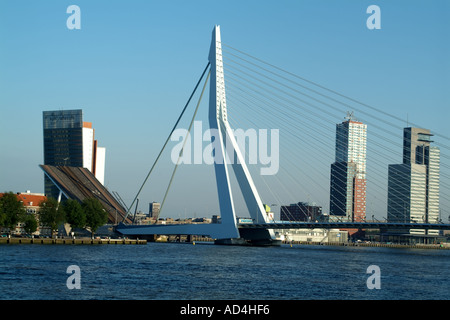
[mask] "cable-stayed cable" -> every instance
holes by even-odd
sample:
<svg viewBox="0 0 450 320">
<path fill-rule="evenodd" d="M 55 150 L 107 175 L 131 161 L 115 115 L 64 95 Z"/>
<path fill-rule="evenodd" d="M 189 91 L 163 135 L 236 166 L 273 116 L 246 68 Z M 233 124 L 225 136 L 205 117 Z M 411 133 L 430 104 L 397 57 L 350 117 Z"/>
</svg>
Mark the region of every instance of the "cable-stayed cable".
<svg viewBox="0 0 450 320">
<path fill-rule="evenodd" d="M 338 108 L 334 108 L 334 106 L 322 100 L 309 96 L 308 99 L 316 102 L 315 105 L 310 102 L 305 100 L 301 101 L 298 96 L 292 94 L 286 95 L 287 91 L 279 88 L 282 87 L 292 92 L 305 96 L 302 92 L 285 84 L 278 80 L 274 80 L 264 74 L 265 83 L 262 83 L 258 77 L 249 74 L 250 68 L 246 67 L 241 63 L 235 63 L 234 59 L 224 59 L 224 62 L 228 69 L 226 69 L 226 82 L 228 90 L 230 101 L 234 101 L 231 97 L 241 100 L 245 100 L 244 96 L 259 96 L 258 110 L 253 109 L 252 117 L 256 118 L 262 111 L 263 107 L 270 109 L 275 115 L 291 113 L 293 122 L 298 121 L 303 118 L 309 117 L 312 121 L 311 125 L 305 121 L 301 122 L 303 127 L 313 129 L 314 125 L 318 126 L 315 134 L 321 137 L 315 140 L 326 148 L 329 144 L 333 149 L 332 143 L 325 142 L 330 136 L 331 131 L 337 122 L 338 115 L 334 113 L 329 112 L 333 109 L 336 113 L 343 112 Z M 382 155 L 385 160 L 391 159 L 391 163 L 400 163 L 395 159 L 402 147 L 401 142 L 404 138 L 374 123 L 379 120 L 383 125 L 387 124 L 396 128 L 402 128 L 364 111 L 362 112 L 369 117 L 360 119 L 365 123 L 369 122 L 371 129 L 377 129 L 377 131 L 369 131 L 367 141 L 369 143 L 367 152 L 373 152 L 379 155 Z M 447 182 L 449 177 L 447 169 L 450 168 L 443 160 L 449 159 L 445 152 L 441 152 L 440 178 L 441 192 L 441 207 L 447 212 L 449 199 L 445 194 L 448 192 L 449 186 Z M 387 180 L 383 183 L 383 180 L 379 178 L 387 175 L 387 164 L 383 164 L 368 157 L 366 161 L 374 163 L 366 173 L 374 175 L 367 184 L 377 181 L 379 189 L 387 195 L 386 187 L 383 188 L 383 184 L 387 185 Z M 319 85 L 317 87 L 344 98 L 349 98 L 350 101 L 358 103 L 374 111 L 381 112 L 381 114 L 390 116 L 389 114 L 329 89 Z M 354 110 L 352 106 L 322 93 L 318 93 L 321 97 L 336 103 L 340 103 L 346 107 Z M 296 84 L 286 77 L 272 72 L 266 68 L 260 68 L 266 72 L 271 72 L 280 79 L 284 79 L 291 84 Z M 303 113 L 289 107 L 287 105 L 298 106 L 300 101 L 305 107 Z M 289 96 L 299 102 L 295 104 L 287 101 L 286 96 Z M 315 83 L 287 72 L 289 74 L 305 81 L 308 83 L 316 85 Z M 448 149 L 447 145 L 440 143 L 435 143 L 445 149 Z M 303 86 L 305 90 L 312 92 L 318 92 L 315 89 L 311 90 Z M 283 70 L 270 64 L 265 64 L 279 70 Z M 263 72 L 251 72 L 261 76 Z M 397 117 L 393 116 L 392 119 L 403 121 Z M 328 111 L 318 105 L 327 107 Z M 437 137 L 442 135 L 433 132 Z M 388 138 L 395 135 L 395 139 Z M 251 66 L 257 66 L 254 62 Z M 241 71 L 242 67 L 247 71 Z M 395 148 L 389 148 L 390 144 Z M 236 99 L 235 103 L 240 103 Z M 293 125 L 290 121 L 288 125 Z M 404 189 L 408 188 L 405 184 Z M 330 127 L 328 124 L 334 124 Z M 261 59 L 254 58 L 258 61 Z M 270 119 L 274 120 L 275 116 Z M 395 182 L 394 178 L 390 179 Z M 288 124 L 288 120 L 284 123 Z"/>
</svg>

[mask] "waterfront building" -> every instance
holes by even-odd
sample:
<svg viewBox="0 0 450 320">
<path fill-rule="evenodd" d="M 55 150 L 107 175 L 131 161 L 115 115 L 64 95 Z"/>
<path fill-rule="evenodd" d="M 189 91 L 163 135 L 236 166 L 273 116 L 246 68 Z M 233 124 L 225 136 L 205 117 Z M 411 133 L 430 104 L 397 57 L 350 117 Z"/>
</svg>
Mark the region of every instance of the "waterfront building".
<svg viewBox="0 0 450 320">
<path fill-rule="evenodd" d="M 387 217 L 389 222 L 434 223 L 439 222 L 439 192 L 440 158 L 440 149 L 432 145 L 430 130 L 426 129 L 409 127 L 404 129 L 403 140 L 403 164 L 389 164 L 388 177 L 388 192 Z M 404 230 L 402 233 L 424 235 L 437 235 L 440 233 L 436 230 Z"/>
<path fill-rule="evenodd" d="M 364 221 L 366 213 L 366 153 L 367 125 L 354 119 L 353 113 L 348 113 L 345 121 L 336 125 L 336 135 L 335 162 L 331 165 L 330 186 L 330 219 L 345 221 Z"/>
<path fill-rule="evenodd" d="M 160 212 L 161 204 L 153 201 L 153 202 L 149 204 L 149 217 L 152 218 L 158 218 Z"/>
<path fill-rule="evenodd" d="M 98 142 L 95 138 L 95 131 L 92 126 L 92 122 L 83 122 L 83 110 L 61 110 L 57 111 L 43 111 L 43 118 L 44 154 L 44 165 L 59 166 L 81 167 L 86 168 L 103 184 L 105 176 L 105 157 L 106 149 L 98 146 Z M 45 194 L 52 197 L 57 198 L 59 194 L 58 188 L 45 175 Z"/>
<path fill-rule="evenodd" d="M 349 239 L 349 233 L 347 230 L 331 229 L 325 229 L 316 228 L 312 229 L 284 229 L 283 234 L 286 241 L 314 242 L 321 243 L 348 243 Z"/>
<path fill-rule="evenodd" d="M 317 221 L 321 219 L 322 215 L 322 207 L 315 204 L 315 203 L 300 202 L 286 206 L 281 206 L 280 211 L 280 220 L 285 221 Z"/>
<path fill-rule="evenodd" d="M 33 193 L 28 189 L 25 193 L 17 192 L 16 195 L 17 199 L 23 204 L 26 214 L 33 215 L 38 223 L 37 229 L 32 235 L 51 235 L 51 229 L 39 223 L 39 211 L 41 202 L 47 199 L 45 195 L 41 193 Z M 17 235 L 22 235 L 26 234 L 23 222 L 19 222 L 12 231 L 12 234 Z M 10 231 L 5 228 L 1 231 L 3 232 Z M 4 193 L 0 193 L 0 198 L 3 197 Z"/>
</svg>

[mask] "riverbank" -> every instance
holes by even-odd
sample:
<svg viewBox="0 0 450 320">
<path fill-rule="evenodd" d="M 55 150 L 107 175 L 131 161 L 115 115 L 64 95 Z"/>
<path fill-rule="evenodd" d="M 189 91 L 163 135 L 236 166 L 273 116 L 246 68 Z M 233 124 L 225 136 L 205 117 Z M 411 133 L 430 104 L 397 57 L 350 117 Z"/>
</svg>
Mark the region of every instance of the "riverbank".
<svg viewBox="0 0 450 320">
<path fill-rule="evenodd" d="M 70 244 L 75 245 L 82 245 L 123 244 L 131 245 L 136 244 L 140 245 L 147 244 L 147 240 L 143 239 L 95 239 L 89 238 L 67 239 L 63 239 L 59 238 L 55 239 L 49 238 L 18 238 L 12 237 L 10 238 L 0 238 L 0 244 L 45 244 L 68 245 Z M 284 241 L 283 244 L 292 245 L 312 245 L 335 246 L 375 247 L 400 248 L 429 249 L 450 250 L 450 244 L 402 244 L 386 243 L 346 242 L 324 242 L 302 241 Z M 193 239 L 192 243 L 199 242 L 212 242 L 212 239 L 200 237 Z M 179 241 L 171 241 L 158 239 L 154 242 L 181 242 Z M 189 241 L 180 241 L 184 243 Z"/>
<path fill-rule="evenodd" d="M 69 239 L 65 239 L 57 238 L 59 239 L 47 238 L 16 238 L 13 237 L 9 238 L 0 238 L 0 244 L 51 244 L 62 245 L 66 244 L 79 245 L 87 245 L 116 244 L 146 244 L 148 240 L 128 239 L 95 239 L 89 238 Z"/>
<path fill-rule="evenodd" d="M 437 249 L 450 250 L 450 243 L 436 244 L 402 244 L 390 243 L 368 242 L 326 242 L 304 241 L 283 241 L 282 243 L 285 245 L 312 245 L 319 246 L 344 246 L 367 247 L 379 247 L 394 248 L 398 248 L 429 249 Z M 189 242 L 185 236 L 180 238 L 175 236 L 163 236 L 155 239 L 154 242 L 174 242 L 189 243 L 214 242 L 214 240 L 210 238 L 206 237 L 197 237 L 193 236 Z"/>
<path fill-rule="evenodd" d="M 383 243 L 377 243 L 355 242 L 356 243 L 350 242 L 323 242 L 301 241 L 289 241 L 287 242 L 283 242 L 284 244 L 301 245 L 315 245 L 338 246 L 345 246 L 368 247 L 376 247 L 399 248 L 405 248 L 426 249 L 437 249 L 450 250 L 450 244 L 405 244 Z"/>
</svg>

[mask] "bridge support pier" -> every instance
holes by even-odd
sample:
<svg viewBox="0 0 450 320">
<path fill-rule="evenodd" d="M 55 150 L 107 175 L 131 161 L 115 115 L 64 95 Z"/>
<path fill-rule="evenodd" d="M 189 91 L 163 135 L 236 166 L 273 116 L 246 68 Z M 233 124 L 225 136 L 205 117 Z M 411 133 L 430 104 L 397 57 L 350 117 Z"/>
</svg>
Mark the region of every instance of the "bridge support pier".
<svg viewBox="0 0 450 320">
<path fill-rule="evenodd" d="M 257 246 L 278 246 L 282 244 L 282 240 L 280 239 L 272 238 L 270 233 L 268 229 L 239 229 L 240 238 L 223 239 L 219 239 L 215 240 L 215 244 L 222 245 L 236 245 Z"/>
</svg>

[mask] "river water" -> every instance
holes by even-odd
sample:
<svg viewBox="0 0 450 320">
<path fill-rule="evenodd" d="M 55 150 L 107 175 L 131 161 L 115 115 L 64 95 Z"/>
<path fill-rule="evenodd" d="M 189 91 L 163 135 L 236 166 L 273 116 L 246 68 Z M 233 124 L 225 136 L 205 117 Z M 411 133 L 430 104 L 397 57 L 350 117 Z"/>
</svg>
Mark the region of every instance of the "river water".
<svg viewBox="0 0 450 320">
<path fill-rule="evenodd" d="M 411 300 L 446 300 L 450 298 L 450 281 L 448 275 L 450 268 L 450 250 L 408 249 L 364 247 L 305 246 L 257 247 L 221 246 L 205 243 L 190 244 L 168 243 L 150 243 L 141 245 L 0 245 L 0 292 L 2 299 L 19 300 L 61 299 L 66 300 L 109 299 L 158 300 L 311 300 L 396 300 L 400 299 Z M 70 283 L 79 283 L 80 289 L 68 289 L 67 280 L 73 274 L 66 269 L 73 265 L 78 266 L 77 279 Z M 374 284 L 373 276 L 378 276 L 379 289 L 368 289 L 368 281 Z M 380 269 L 377 274 L 367 273 L 368 267 L 375 265 Z"/>
</svg>

